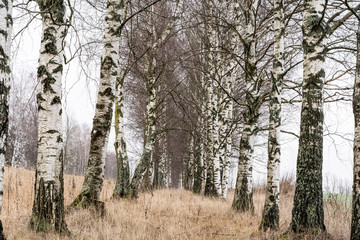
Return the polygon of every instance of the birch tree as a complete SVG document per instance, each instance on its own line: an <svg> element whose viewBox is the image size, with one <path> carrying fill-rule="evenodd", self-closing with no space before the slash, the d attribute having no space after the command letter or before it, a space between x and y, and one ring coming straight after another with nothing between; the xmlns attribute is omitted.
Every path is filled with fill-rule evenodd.
<svg viewBox="0 0 360 240"><path fill-rule="evenodd" d="M113 197L123 197L127 196L127 192L129 187L130 181L130 170L124 135L124 108L123 81L123 77L118 84L115 104L115 150L117 162L117 174L116 183L113 195Z"/></svg>
<svg viewBox="0 0 360 240"><path fill-rule="evenodd" d="M273 26L274 30L274 52L273 69L271 81L270 103L269 110L270 117L269 122L268 148L267 181L267 187L265 204L260 228L264 230L270 229L274 230L279 228L279 216L280 174L280 156L281 152L280 147L280 136L281 114L281 100L282 82L284 71L284 25L283 0L274 0L274 22Z"/></svg>
<svg viewBox="0 0 360 240"><path fill-rule="evenodd" d="M62 92L63 51L63 47L62 43L66 35L65 20L65 6L64 1L60 0L56 1L45 1L39 0L37 2L41 12L43 27L41 46L39 60L39 65L37 73L39 85L37 90L38 116L38 150L34 201L32 215L30 223L31 228L37 231L45 231L54 230L60 233L68 233L64 215L64 205L63 160L62 119L62 106L61 104Z"/></svg>
<svg viewBox="0 0 360 240"><path fill-rule="evenodd" d="M357 44L356 67L355 78L353 98L353 110L355 123L354 144L354 160L353 183L352 206L351 239L351 240L360 239L360 146L360 86L360 19L359 15L357 15L359 19L357 34Z"/></svg>
<svg viewBox="0 0 360 240"><path fill-rule="evenodd" d="M90 204L101 205L98 200L101 192L104 176L106 152L111 126L115 96L115 84L119 76L120 46L121 25L124 13L124 0L109 0L107 3L107 11L105 19L106 23L102 56L101 60L100 79L95 115L93 119L93 128L91 134L91 144L87 170L85 176L85 178L81 192L73 202L72 206L81 206L85 207Z"/></svg>
<svg viewBox="0 0 360 240"><path fill-rule="evenodd" d="M12 0L8 1L2 1L2 4L0 6L0 28L1 32L0 37L0 100L0 165L0 214L2 207L3 192L4 176L4 166L6 161L7 141L8 137L9 117L9 104L10 82L11 80L10 75L11 71L10 66L11 42L12 20ZM3 231L3 224L0 218L0 239L5 239Z"/></svg>
<svg viewBox="0 0 360 240"><path fill-rule="evenodd" d="M360 143L360 16L359 11L354 10L349 4L349 3L345 0L345 4L350 11L355 15L358 21L358 26L356 34L357 43L356 60L355 79L354 83L353 102L353 109L355 126L354 137L354 143L353 174L353 182L352 205L351 235L349 239L355 240L360 238L360 147L359 149Z"/></svg>
<svg viewBox="0 0 360 240"><path fill-rule="evenodd" d="M206 139L206 155L199 155L204 157L205 161L197 161L197 164L206 163L206 183L205 194L222 198L226 198L227 192L227 181L229 173L231 149L231 125L233 106L231 95L234 81L233 71L236 66L232 58L232 49L236 46L234 35L230 27L225 25L222 21L233 21L235 14L230 14L235 11L229 12L229 8L234 6L229 2L213 1L207 5L203 4L204 12L208 12L208 19L205 19L204 31L207 36L202 36L204 40L202 45L206 48L201 50L206 53L203 58L207 60L202 63L204 63L202 84L206 93L206 104L203 118L206 119L205 129ZM197 179L196 184L199 184Z"/></svg>
<svg viewBox="0 0 360 240"><path fill-rule="evenodd" d="M259 108L261 104L260 97L260 85L256 70L256 37L255 30L256 23L255 19L259 2L258 0L248 0L243 7L241 2L236 2L235 11L239 10L244 7L245 23L246 21L245 32L245 36L242 41L244 46L245 75L246 87L246 107L244 115L242 135L241 136L240 143L238 171L234 199L232 205L233 209L241 211L253 211L253 201L252 194L253 196L252 181L252 166L251 159L254 149L255 138L257 131L257 124L259 116Z"/></svg>
<svg viewBox="0 0 360 240"><path fill-rule="evenodd" d="M323 87L325 75L324 65L325 59L328 29L324 20L325 0L306 0L302 26L303 34L304 64L302 91L303 98L302 103L299 148L297 161L296 184L291 226L292 230L296 232L307 230L325 231L323 204L322 179L323 145L323 123L324 119L323 108Z"/></svg>
<svg viewBox="0 0 360 240"><path fill-rule="evenodd" d="M325 231L323 204L322 179L323 147L323 124L324 120L323 105L324 100L323 96L325 73L325 59L328 52L327 44L328 42L328 37L332 34L341 26L354 14L352 10L342 16L343 10L336 11L326 22L324 17L327 3L325 0L307 0L305 6L302 28L304 41L303 40L304 59L303 63L302 104L300 130L298 158L297 159L297 174L291 228L294 232L298 232L307 230L314 231ZM360 9L360 3L354 9L355 12Z"/></svg>
<svg viewBox="0 0 360 240"><path fill-rule="evenodd" d="M129 189L130 179L130 169L127 152L125 139L124 134L124 82L126 74L126 69L124 72L124 68L121 69L119 65L119 71L123 71L120 77L118 77L116 85L115 111L115 150L117 162L117 175L115 188L113 193L113 197L126 197ZM120 14L120 16L123 16L123 23L127 16L127 10L129 1L127 1ZM125 41L121 38L122 47L125 48ZM126 64L122 60L122 65Z"/></svg>

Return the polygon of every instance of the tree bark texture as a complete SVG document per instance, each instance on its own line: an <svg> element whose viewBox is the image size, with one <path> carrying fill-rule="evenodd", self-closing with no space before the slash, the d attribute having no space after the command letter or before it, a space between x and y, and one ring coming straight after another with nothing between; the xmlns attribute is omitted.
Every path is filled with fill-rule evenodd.
<svg viewBox="0 0 360 240"><path fill-rule="evenodd" d="M113 107L115 99L115 84L119 79L120 48L121 22L124 12L124 0L109 0L107 3L107 11L105 19L106 23L106 27L104 37L104 43L101 61L100 77L100 81L95 114L93 121L93 126L91 134L91 143L87 170L85 176L85 178L81 192L71 205L76 206L81 206L85 207L89 205L97 205L102 188L104 176L106 154L113 113Z"/></svg>
<svg viewBox="0 0 360 240"><path fill-rule="evenodd" d="M124 106L123 85L123 79L118 83L117 90L115 106L115 144L114 142L117 162L117 177L115 187L113 194L113 197L118 197L122 198L126 197L129 190L130 180L130 170L128 158L127 154L126 145L124 134Z"/></svg>
<svg viewBox="0 0 360 240"><path fill-rule="evenodd" d="M126 197L129 190L130 180L130 170L129 163L126 146L124 128L124 84L125 74L121 74L116 81L116 86L115 109L115 144L114 142L116 156L117 166L117 175L113 197L118 197L122 198ZM129 1L127 1L125 5L123 1L120 3L118 11L124 22L126 18L127 14L127 10ZM119 48L119 49L125 46L124 41L121 37L121 31L120 29L119 37L121 42ZM127 64L124 62L119 62L119 72L125 71L120 66L122 64Z"/></svg>
<svg viewBox="0 0 360 240"><path fill-rule="evenodd" d="M244 212L247 211L253 211L253 193L252 170L252 160L251 160L254 149L254 143L257 132L257 124L259 116L259 110L261 103L259 95L260 87L260 82L257 75L256 66L256 47L255 28L256 20L255 22L256 11L259 1L257 0L250 0L246 2L247 8L245 12L246 27L245 44L244 42L245 68L246 94L246 107L243 119L243 128L240 143L238 170L234 199L232 204L232 208L238 211Z"/></svg>
<svg viewBox="0 0 360 240"><path fill-rule="evenodd" d="M4 174L4 167L6 160L7 143L8 139L9 115L9 98L11 78L10 58L11 52L11 41L12 19L12 0L7 1L3 0L0 6L0 214L2 207L3 192ZM0 239L5 239L2 222L0 219Z"/></svg>
<svg viewBox="0 0 360 240"><path fill-rule="evenodd" d="M267 180L267 185L266 198L260 228L265 231L270 228L270 229L275 230L279 228L279 217L280 175L280 157L281 153L280 144L281 109L281 102L282 82L284 71L284 23L283 0L274 0L274 25L273 23L274 31L274 56L271 83L270 101L269 112L270 116L269 123L268 148Z"/></svg>
<svg viewBox="0 0 360 240"><path fill-rule="evenodd" d="M152 163L152 157L154 150L155 145L156 129L156 93L155 82L154 69L156 65L156 60L151 53L148 62L148 71L146 87L147 93L146 115L145 134L145 140L143 153L139 163L135 170L134 175L131 181L129 195L130 198L137 198L139 189L142 182L145 174L149 167Z"/></svg>
<svg viewBox="0 0 360 240"><path fill-rule="evenodd" d="M303 21L303 32L304 66L302 90L302 94L303 98L302 102L300 132L298 156L297 161L296 181L294 201L292 216L291 228L294 232L311 231L325 231L323 204L322 179L323 149L323 123L324 119L323 108L323 87L325 75L324 67L326 51L327 27L323 17L325 4L325 0L306 0Z"/></svg>
<svg viewBox="0 0 360 240"><path fill-rule="evenodd" d="M38 150L36 174L34 204L30 224L31 228L37 231L47 231L54 230L60 233L68 233L64 216L63 155L62 122L62 103L61 105L62 91L63 51L63 47L62 43L66 35L65 20L65 6L64 1L60 0L54 1L44 1L38 0L37 2L42 13L43 30L39 60L39 65L37 74L38 80L37 95L38 111Z"/></svg>
<svg viewBox="0 0 360 240"><path fill-rule="evenodd" d="M355 122L354 149L354 159L353 182L352 205L352 211L351 234L351 240L360 239L360 20L359 22L357 34L357 49L356 68L354 89L353 98L353 110Z"/></svg>
<svg viewBox="0 0 360 240"><path fill-rule="evenodd" d="M147 95L145 128L144 147L142 156L138 165L135 170L135 172L130 185L130 191L129 196L132 198L137 198L139 189L141 185L146 186L153 186L154 172L153 174L154 162L153 163L154 158L156 131L157 118L156 115L156 80L160 76L155 76L156 72L155 72L157 64L156 57L160 48L164 43L173 28L176 19L180 13L179 0L177 0L176 5L170 20L161 33L162 34L157 34L155 27L149 28L147 32L152 33L153 38L147 54L147 66L146 89ZM158 20L156 15L152 15L152 22L156 22ZM154 12L154 6L152 6L152 11Z"/></svg>
<svg viewBox="0 0 360 240"><path fill-rule="evenodd" d="M195 159L194 154L194 143L195 139L194 134L192 131L190 134L190 139L188 148L189 154L189 156L185 162L186 165L184 167L184 180L183 178L184 184L184 188L191 191L193 190L194 176L194 163Z"/></svg>

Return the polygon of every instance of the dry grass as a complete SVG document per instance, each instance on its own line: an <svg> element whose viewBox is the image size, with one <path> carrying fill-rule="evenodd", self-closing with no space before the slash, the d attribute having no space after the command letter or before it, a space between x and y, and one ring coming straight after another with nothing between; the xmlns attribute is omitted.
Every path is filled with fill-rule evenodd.
<svg viewBox="0 0 360 240"><path fill-rule="evenodd" d="M260 190L254 193L255 214L237 214L230 209L233 192L230 191L227 202L203 197L181 190L160 190L153 193L141 194L137 201L123 200L109 200L114 186L113 182L106 180L100 199L106 201L106 216L102 218L95 216L91 210L81 210L69 212L66 217L67 224L72 234L71 238L67 237L60 237L55 234L41 234L31 231L27 228L32 206L34 178L34 172L26 170L19 170L6 168L2 217L6 236L9 240L14 239L45 239L49 240L58 239L94 239L99 240L132 239L273 239L281 235L281 232L267 232L266 234L258 232L258 228L264 201L264 194ZM350 212L344 208L327 203L325 207L326 221L329 233L333 235L334 239L349 239ZM281 195L281 228L283 232L289 227L292 203L292 192ZM65 201L68 205L80 190L83 177L65 176Z"/></svg>

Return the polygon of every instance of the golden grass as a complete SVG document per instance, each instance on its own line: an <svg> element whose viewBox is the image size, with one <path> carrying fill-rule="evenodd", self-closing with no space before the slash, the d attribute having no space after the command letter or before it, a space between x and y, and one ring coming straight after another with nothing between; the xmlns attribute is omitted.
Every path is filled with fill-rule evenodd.
<svg viewBox="0 0 360 240"><path fill-rule="evenodd" d="M66 219L69 229L72 233L72 237L61 237L56 234L42 234L31 231L27 228L31 212L33 197L34 171L6 168L2 216L5 234L8 239L45 239L49 240L62 239L101 240L169 239L274 239L288 228L290 221L292 205L292 193L281 196L281 231L264 233L258 232L258 228L264 201L264 194L257 190L254 195L255 214L238 214L231 210L231 201L234 193L230 191L227 201L216 200L199 196L183 190L159 190L152 193L142 193L136 201L124 200L109 200L114 186L114 182L106 180L100 199L106 202L106 215L102 218L97 216L90 210L80 210L68 212ZM336 239L349 239L350 212L325 204L326 223L329 232ZM84 177L71 176L65 176L65 203L69 204L80 191Z"/></svg>

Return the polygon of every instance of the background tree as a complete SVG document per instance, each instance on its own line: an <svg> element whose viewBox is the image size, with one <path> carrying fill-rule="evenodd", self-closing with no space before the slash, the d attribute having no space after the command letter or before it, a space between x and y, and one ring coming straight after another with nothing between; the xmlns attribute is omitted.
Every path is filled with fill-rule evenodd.
<svg viewBox="0 0 360 240"><path fill-rule="evenodd" d="M144 147L140 162L136 168L130 184L130 189L129 196L132 198L136 198L141 184L147 188L152 187L153 183L154 160L155 140L157 134L156 129L157 122L158 120L156 116L157 98L157 92L156 85L159 78L158 65L156 57L159 52L159 50L166 41L169 36L180 11L179 1L177 1L171 17L169 21L160 31L154 25L146 26L146 31L151 34L148 45L146 45L144 60L145 62L144 72L143 73L145 78L146 92L146 110L145 119L144 142ZM149 12L147 16L148 21L155 25L157 16Z"/></svg>

